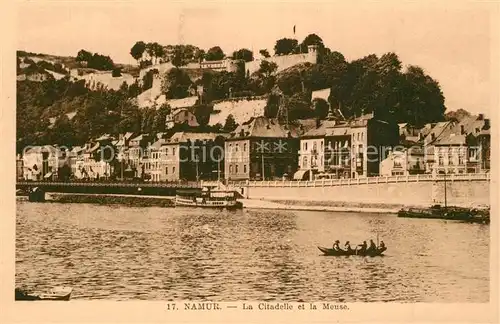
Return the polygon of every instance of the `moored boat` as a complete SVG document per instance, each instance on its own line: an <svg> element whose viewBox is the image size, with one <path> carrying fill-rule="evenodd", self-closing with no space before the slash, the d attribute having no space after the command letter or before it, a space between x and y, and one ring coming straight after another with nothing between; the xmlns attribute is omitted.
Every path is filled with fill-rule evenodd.
<svg viewBox="0 0 500 324"><path fill-rule="evenodd" d="M203 189L179 190L176 192L175 201L176 206L208 208L215 208L238 209L244 207L241 202L237 201L236 196L234 191L218 187L204 187Z"/></svg>
<svg viewBox="0 0 500 324"><path fill-rule="evenodd" d="M489 224L490 220L489 213L489 209L466 208L450 206L441 207L440 205L435 205L428 208L402 208L398 213L398 217L415 218L441 219L450 220L465 221L463 222L478 223Z"/></svg>
<svg viewBox="0 0 500 324"><path fill-rule="evenodd" d="M62 301L69 301L73 289L70 287L56 287L47 292L37 293L30 292L19 288L15 288L15 300L21 300L28 301L39 300Z"/></svg>
<svg viewBox="0 0 500 324"><path fill-rule="evenodd" d="M374 257L375 256L382 256L383 254L387 249L386 247L377 248L376 250L372 251L367 251L363 252L357 249L348 251L340 249L341 250L336 250L331 248L327 248L318 246L318 249L326 256L347 256L351 255L366 256Z"/></svg>

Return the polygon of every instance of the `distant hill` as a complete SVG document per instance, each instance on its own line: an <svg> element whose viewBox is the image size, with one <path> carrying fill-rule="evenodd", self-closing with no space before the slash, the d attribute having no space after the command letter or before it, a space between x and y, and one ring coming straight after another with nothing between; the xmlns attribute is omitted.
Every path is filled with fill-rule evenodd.
<svg viewBox="0 0 500 324"><path fill-rule="evenodd" d="M27 58L32 60L35 62L41 61L45 61L52 64L56 64L58 63L62 65L62 67L68 71L72 69L81 68L86 68L86 66L80 62L76 61L76 57L68 56L61 56L49 54L39 53L35 53L18 50L17 53L18 58L22 59ZM132 75L136 78L139 74L140 69L138 66L127 64L122 64L116 63L114 67L121 69L122 73L127 73Z"/></svg>

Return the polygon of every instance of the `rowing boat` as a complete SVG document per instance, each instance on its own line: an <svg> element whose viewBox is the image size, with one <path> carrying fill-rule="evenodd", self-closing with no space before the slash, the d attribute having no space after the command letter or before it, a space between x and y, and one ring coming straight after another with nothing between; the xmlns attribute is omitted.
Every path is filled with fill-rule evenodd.
<svg viewBox="0 0 500 324"><path fill-rule="evenodd" d="M386 247L380 248L375 249L377 250L371 251L367 251L363 252L359 250L352 250L348 251L342 250L336 250L329 248L322 247L318 246L318 249L326 256L347 256L351 255L366 256L374 257L375 256L382 256L383 254L387 249Z"/></svg>

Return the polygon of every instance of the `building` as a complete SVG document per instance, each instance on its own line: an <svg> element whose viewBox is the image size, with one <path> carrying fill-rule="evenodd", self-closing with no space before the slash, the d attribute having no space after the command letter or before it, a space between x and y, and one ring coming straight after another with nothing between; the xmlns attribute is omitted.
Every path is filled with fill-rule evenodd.
<svg viewBox="0 0 500 324"><path fill-rule="evenodd" d="M173 128L176 125L181 124L185 124L191 127L198 127L200 123L198 123L195 115L190 111L186 108L183 108L172 111L172 112L168 117L167 115L166 123L166 127L169 129Z"/></svg>
<svg viewBox="0 0 500 324"><path fill-rule="evenodd" d="M160 163L158 167L161 171L160 173L160 181L180 181L215 180L219 178L223 178L224 162L224 142L225 134L211 133L177 132L161 144L159 159Z"/></svg>
<svg viewBox="0 0 500 324"><path fill-rule="evenodd" d="M489 119L485 119L483 114L476 116L470 116L466 117L459 122L450 122L451 127L444 129L439 136L434 139L431 143L434 147L434 157L431 169L431 173L475 173L482 172L489 169L489 135L490 123Z"/></svg>
<svg viewBox="0 0 500 324"><path fill-rule="evenodd" d="M300 139L299 162L299 169L293 177L297 180L307 180L312 179L313 175L319 173L326 173L334 175L335 178L349 178L351 175L351 161L350 156L351 138L350 126L346 123L340 123L334 120L330 119L320 124L319 126L305 133Z"/></svg>
<svg viewBox="0 0 500 324"><path fill-rule="evenodd" d="M23 176L25 180L39 181L45 179L52 179L53 175L54 159L57 155L57 150L54 146L48 145L43 146L28 147L23 153L22 157L23 165Z"/></svg>
<svg viewBox="0 0 500 324"><path fill-rule="evenodd" d="M298 163L299 128L295 125L291 125L287 127L278 123L277 119L273 119L264 117L253 118L237 127L235 131L230 134L225 143L225 176L227 180L266 179L281 179L284 177L290 177L295 173Z"/></svg>
<svg viewBox="0 0 500 324"><path fill-rule="evenodd" d="M156 182L166 180L166 174L165 172L166 162L163 157L165 157L165 152L166 146L162 145L166 143L166 139L160 138L152 144L146 149L146 153L142 160L142 163L144 166L145 179Z"/></svg>
<svg viewBox="0 0 500 324"><path fill-rule="evenodd" d="M452 128L455 126L455 122L450 121L443 122L433 123L425 125L421 131L424 138L423 142L424 144L424 151L425 156L424 158L425 162L426 173L433 173L433 169L436 161L435 158L435 142Z"/></svg>
<svg viewBox="0 0 500 324"><path fill-rule="evenodd" d="M140 163L145 153L148 146L151 145L152 138L147 134L142 134L137 136L130 139L128 149L128 166L133 172L133 177L142 177L143 171L143 165Z"/></svg>
<svg viewBox="0 0 500 324"><path fill-rule="evenodd" d="M21 155L17 153L16 158L16 180L24 180L24 174L23 160Z"/></svg>
<svg viewBox="0 0 500 324"><path fill-rule="evenodd" d="M406 148L396 149L389 151L388 156L380 162L380 176L412 175L417 174L421 174L425 172L425 165L424 152L423 147L416 145Z"/></svg>
<svg viewBox="0 0 500 324"><path fill-rule="evenodd" d="M371 176L375 176L379 174L379 166L380 162L387 157L389 151L399 144L399 128L397 124L378 119L374 113L363 115L348 122L351 134L351 178Z"/></svg>

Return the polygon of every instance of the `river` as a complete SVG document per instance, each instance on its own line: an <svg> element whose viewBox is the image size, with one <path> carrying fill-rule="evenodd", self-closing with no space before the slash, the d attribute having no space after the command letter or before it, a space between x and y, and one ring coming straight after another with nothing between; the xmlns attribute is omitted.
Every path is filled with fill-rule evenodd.
<svg viewBox="0 0 500 324"><path fill-rule="evenodd" d="M284 301L374 302L379 301L417 302L489 302L489 226L438 220L407 219L381 214L263 210L218 211L183 208L141 208L84 204L34 203L18 201L16 235L16 284L41 289L66 284L74 288L72 299L143 300ZM335 239L356 243L373 238L376 242L377 235L388 247L384 257L321 257L317 245L330 246Z"/></svg>

